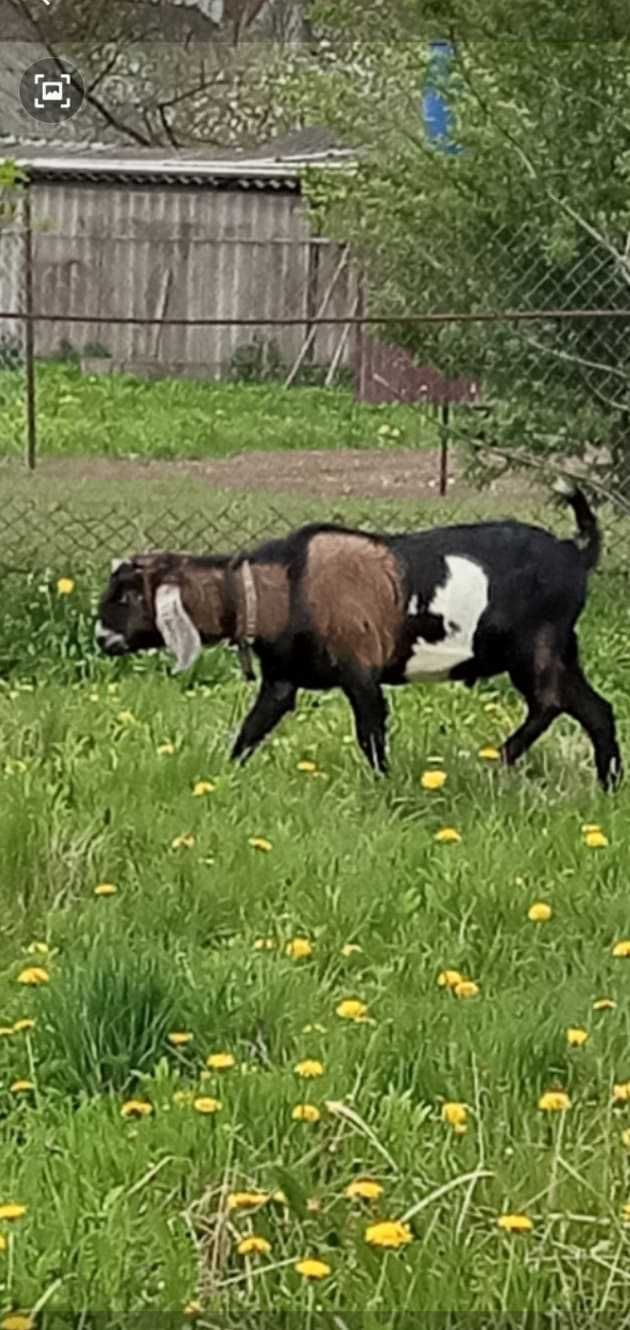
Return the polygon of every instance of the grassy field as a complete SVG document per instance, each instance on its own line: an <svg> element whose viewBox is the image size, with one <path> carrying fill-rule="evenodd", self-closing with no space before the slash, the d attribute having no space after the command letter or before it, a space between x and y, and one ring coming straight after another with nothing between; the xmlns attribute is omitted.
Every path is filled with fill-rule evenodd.
<svg viewBox="0 0 630 1330"><path fill-rule="evenodd" d="M252 698L227 651L207 652L189 677L173 678L162 656L112 663L95 657L92 644L95 603L109 556L157 544L233 548L266 530L332 513L323 500L211 491L188 476L76 485L42 472L25 477L10 462L0 472L1 552L33 573L5 578L0 635L0 847L5 905L0 932L0 1330L87 1328L198 1324L213 1330L258 1330L266 1315L287 1330L403 1330L431 1311L460 1326L476 1314L556 1313L565 1322L626 1315L630 1202L630 961L612 953L630 934L625 842L630 785L610 800L595 788L590 748L570 722L557 723L517 771L505 774L487 754L518 724L522 704L504 684L470 693L455 686L400 690L392 699L392 775L377 783L358 756L344 699L308 697L243 771L229 766L228 745ZM415 443L416 422L402 410L356 408L342 392L82 379L73 369L45 366L39 371L44 449L73 455L216 456L245 448ZM615 706L624 747L630 723L630 613L624 576L597 576L581 631L586 672ZM338 516L376 526L415 525L454 517L446 506L343 501ZM10 458L20 417L7 375L0 384L0 447ZM448 969L475 983L453 991L437 979ZM538 1107L547 1091L569 1096L558 1111ZM494 497L482 494L464 518L495 509ZM566 532L569 522L548 510L536 517ZM75 583L67 596L57 593L60 575Z"/></svg>
<svg viewBox="0 0 630 1330"><path fill-rule="evenodd" d="M126 375L83 376L77 367L60 363L37 363L38 447L42 456L66 456L155 459L226 457L249 448L260 450L391 446L392 442L408 447L436 445L436 432L431 419L420 415L415 408L397 405L372 407L354 402L351 390L296 387L286 390L279 384L215 383L181 379L150 381ZM24 445L24 385L21 373L0 372L0 456L22 455Z"/></svg>
<svg viewBox="0 0 630 1330"><path fill-rule="evenodd" d="M308 698L242 772L227 764L228 743L251 697L227 652L206 653L190 678L173 679L163 658L110 663L96 659L90 648L95 582L77 571L75 589L63 598L43 578L26 585L3 626L4 683L0 692L3 912L0 934L0 1318L22 1313L39 1327L88 1326L98 1313L122 1330L132 1313L172 1313L172 1323L254 1329L273 1313L279 1326L390 1329L430 1311L450 1312L452 1323L468 1324L471 1313L557 1312L567 1323L625 1315L628 1303L630 1103L614 1103L613 1086L630 1081L630 961L612 955L615 944L630 937L626 847L630 785L613 800L596 793L588 744L569 722L557 723L520 768L508 775L479 750L499 743L520 717L520 703L507 687L404 689L395 696L391 779L376 783L357 756L344 700ZM582 625L583 652L588 674L616 706L623 743L630 718L629 610L619 582L598 580ZM460 998L437 981L446 968L475 981L478 995ZM556 1112L537 1107L541 1094L564 1091L571 1106ZM503 1214L526 1216L532 1228L518 1234L497 1226ZM445 1102L464 1105L460 1132L442 1118ZM447 774L439 791L422 788L427 769ZM587 845L585 824L599 824L606 844ZM347 999L360 1002L358 1022L337 1011ZM364 1199L345 1190L365 1178L374 1184ZM536 902L551 907L546 922L528 918ZM261 1238L259 1255L238 1247L250 1237ZM435 835L447 826L461 838L442 844ZM230 1054L222 1070L206 1063L215 1054ZM402 1239L398 1250L374 1244L374 1239Z"/></svg>

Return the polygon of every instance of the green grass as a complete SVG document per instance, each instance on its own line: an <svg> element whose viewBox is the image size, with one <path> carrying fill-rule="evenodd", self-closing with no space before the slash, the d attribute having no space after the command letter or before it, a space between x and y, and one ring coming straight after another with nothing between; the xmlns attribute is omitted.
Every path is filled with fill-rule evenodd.
<svg viewBox="0 0 630 1330"><path fill-rule="evenodd" d="M255 1329L269 1312L284 1326L407 1327L428 1311L451 1312L452 1323L468 1324L470 1315L551 1311L620 1319L628 1302L628 1240L621 1209L630 1200L629 1153L621 1142L630 1107L612 1108L611 1084L630 1079L630 963L611 957L612 943L630 935L627 854L630 784L613 800L596 792L588 743L567 720L557 723L516 771L506 774L477 756L482 744L497 744L519 720L521 703L503 684L471 693L453 686L401 690L393 698L392 777L376 783L357 755L344 699L308 697L243 771L227 763L228 743L252 696L227 652L206 653L190 678L173 679L162 657L108 664L91 654L89 609L96 585L80 578L74 595L60 602L35 578L1 629L4 684L0 693L3 912L0 933L0 1027L34 1018L34 1031L0 1037L1 1201L25 1204L26 1216L0 1228L10 1241L0 1260L0 1315L39 1308L37 1326L88 1325L96 1312L122 1330L132 1313L170 1311L177 1326L188 1301L202 1303L201 1325ZM623 743L630 719L629 612L621 581L597 580L580 632L587 674L615 705ZM371 1217L409 1220L414 1240L401 1252L372 1251L363 1237ZM255 1214L225 1212L228 1190L284 1191ZM480 997L462 1001L436 986L442 968L455 967L479 983ZM384 1195L374 1206L351 1203L342 1193L354 1176L379 1179ZM459 1138L440 1119L444 1099L469 1104L469 1130ZM304 1254L324 1259L332 1271L320 1284L308 1286L292 1266ZM269 1239L272 1255L246 1264L234 1246L249 1231ZM573 1105L565 1115L545 1116L536 1106L541 1092L565 1088ZM503 1211L527 1212L533 1233L510 1238L495 1227ZM181 1090L220 1098L222 1111L207 1117L173 1098ZM335 1014L345 996L365 1000L372 1022L353 1025ZM205 1058L214 1051L231 1051L237 1066L203 1080ZM424 792L419 775L438 761L448 778L441 792ZM152 1103L150 1118L124 1121L120 1105L131 1096ZM580 832L583 822L600 822L609 846L588 850ZM50 983L33 989L16 982L24 966L45 966ZM322 1061L323 1077L302 1082L293 1069L303 1057ZM321 1108L320 1123L294 1123L291 1108L303 1101ZM284 948L297 935L311 940L312 957L295 962ZM552 920L535 926L526 912L534 900L550 902ZM584 1026L591 1036L582 1049L567 1048L566 1028ZM446 824L460 831L460 844L438 845L434 833ZM166 1039L172 1029L191 1032L192 1043L174 1052ZM36 1090L18 1096L8 1089L17 1077L33 1081ZM327 780L297 770L303 759L314 760ZM198 779L216 785L204 798L191 794ZM592 1011L601 995L615 999L615 1010ZM93 895L102 881L117 885L115 896ZM269 839L269 853L249 846L255 836ZM47 944L48 955L28 951L33 941ZM182 834L195 843L172 848Z"/></svg>
<svg viewBox="0 0 630 1330"><path fill-rule="evenodd" d="M38 449L41 457L67 456L154 459L227 457L246 450L281 450L363 448L396 445L410 447L434 446L437 440L432 419L411 406L392 405L373 407L354 402L351 389L295 387L286 390L279 384L255 384L177 380L145 380L126 375L84 376L72 365L37 363ZM24 449L23 378L19 372L0 372L0 456L21 455Z"/></svg>

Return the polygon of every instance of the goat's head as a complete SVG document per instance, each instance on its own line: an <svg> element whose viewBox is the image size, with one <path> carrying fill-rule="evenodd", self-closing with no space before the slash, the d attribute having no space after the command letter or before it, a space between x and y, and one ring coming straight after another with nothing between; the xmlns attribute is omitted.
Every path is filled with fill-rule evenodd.
<svg viewBox="0 0 630 1330"><path fill-rule="evenodd" d="M106 655L115 657L166 646L175 656L178 670L188 669L197 657L202 645L200 634L183 603L179 574L182 560L175 555L157 553L139 556L126 560L113 560L109 582L101 599L95 633L97 645Z"/></svg>

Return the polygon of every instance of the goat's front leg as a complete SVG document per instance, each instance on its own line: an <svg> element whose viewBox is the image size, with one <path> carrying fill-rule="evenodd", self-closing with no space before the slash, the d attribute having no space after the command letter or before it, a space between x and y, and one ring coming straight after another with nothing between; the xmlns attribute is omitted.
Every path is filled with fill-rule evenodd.
<svg viewBox="0 0 630 1330"><path fill-rule="evenodd" d="M372 677L357 674L346 678L342 684L343 690L351 705L354 714L357 740L369 764L378 775L386 775L388 767L386 741L387 705L380 686Z"/></svg>
<svg viewBox="0 0 630 1330"><path fill-rule="evenodd" d="M297 691L295 686L285 681L273 681L263 680L257 699L244 721L231 753L232 760L239 760L243 764L248 760L264 738L279 722L283 715L294 709Z"/></svg>

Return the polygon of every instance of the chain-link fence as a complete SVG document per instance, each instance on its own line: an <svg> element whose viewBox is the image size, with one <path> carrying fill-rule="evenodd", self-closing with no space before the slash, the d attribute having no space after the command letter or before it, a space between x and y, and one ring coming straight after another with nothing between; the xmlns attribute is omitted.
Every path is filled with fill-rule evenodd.
<svg viewBox="0 0 630 1330"><path fill-rule="evenodd" d="M57 223L40 209L36 184L24 192L0 187L0 449L0 566L6 571L94 562L140 548L234 549L313 517L391 529L512 514L554 525L548 491L555 472L585 475L607 531L607 567L625 567L630 553L630 450L627 445L628 366L626 276L618 257L584 245L561 266L533 248L531 226L508 237L524 248L517 264L510 255L513 301L493 309L490 283L487 300L468 311L466 291L445 290L441 308L371 311L365 274L359 273L347 248L303 235L248 237L242 216L238 242L216 236L196 247L177 212L168 220L178 235L158 234L158 267L148 268L152 242L121 220L91 277L103 232L92 204L93 245L72 232L57 189ZM231 405L213 405L225 381L265 392L243 429L240 451L218 447L221 463L213 463L213 443L233 426ZM156 416L166 428L189 379L202 379L207 397L189 399L190 445L151 447ZM340 387L345 405L331 419L326 451L319 448L310 416L321 409L303 389ZM264 421L291 422L294 440L260 451L259 435ZM155 391L158 410L132 423L131 371L146 403ZM170 400L159 396L159 368L175 385ZM35 478L22 474L36 463L36 429L40 441ZM287 462L294 448L300 457L291 475ZM350 392L363 416L346 410ZM195 294L206 271L203 299ZM212 280L203 266L213 256ZM496 237L494 265L503 239Z"/></svg>

